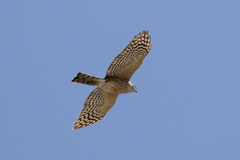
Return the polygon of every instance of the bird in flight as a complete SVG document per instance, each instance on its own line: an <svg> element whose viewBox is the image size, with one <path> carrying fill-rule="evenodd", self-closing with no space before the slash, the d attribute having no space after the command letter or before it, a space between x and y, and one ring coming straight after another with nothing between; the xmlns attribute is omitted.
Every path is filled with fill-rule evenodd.
<svg viewBox="0 0 240 160"><path fill-rule="evenodd" d="M93 76L79 72L72 80L71 82L84 84L89 85L98 86L90 94L85 101L84 106L77 120L74 124L73 129L74 130L93 124L100 121L113 106L119 94L129 93L133 92L137 92L136 88L130 81L130 79L133 74L141 65L146 55L150 52L152 44L151 43L151 37L146 29L142 33L141 32L136 36L134 38L125 48L121 53L117 55L108 68L105 78L101 78Z"/></svg>

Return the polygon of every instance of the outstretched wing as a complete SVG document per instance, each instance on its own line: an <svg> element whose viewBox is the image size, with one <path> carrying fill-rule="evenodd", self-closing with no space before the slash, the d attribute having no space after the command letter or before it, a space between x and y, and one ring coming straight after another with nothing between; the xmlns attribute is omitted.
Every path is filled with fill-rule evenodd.
<svg viewBox="0 0 240 160"><path fill-rule="evenodd" d="M73 130L87 126L91 125L91 124L99 122L112 107L114 104L118 96L118 94L113 94L105 92L100 88L98 87L91 92L86 101L84 104L84 106L76 122L74 123Z"/></svg>
<svg viewBox="0 0 240 160"><path fill-rule="evenodd" d="M148 33L148 31L142 31L144 32L137 34L139 35L134 37L134 38L128 45L113 61L110 65L108 69L106 74L106 78L111 77L116 77L127 80L131 80L130 79L133 74L141 65L145 57L149 52L151 49L152 44L151 43L151 37Z"/></svg>

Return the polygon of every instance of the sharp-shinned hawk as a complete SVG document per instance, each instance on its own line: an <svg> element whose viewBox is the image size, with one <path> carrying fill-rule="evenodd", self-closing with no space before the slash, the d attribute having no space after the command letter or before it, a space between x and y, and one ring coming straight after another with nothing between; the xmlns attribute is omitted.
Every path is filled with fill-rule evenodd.
<svg viewBox="0 0 240 160"><path fill-rule="evenodd" d="M80 114L76 122L74 123L73 130L81 128L92 124L100 121L105 115L113 106L119 94L129 93L137 91L135 86L130 82L130 79L133 74L141 65L146 55L150 52L152 44L151 43L151 37L148 33L148 31L144 31L136 36L134 38L119 55L117 55L107 70L105 78L101 78L89 75L79 72L76 77L73 78L71 82L97 86L97 88L92 91L88 97Z"/></svg>

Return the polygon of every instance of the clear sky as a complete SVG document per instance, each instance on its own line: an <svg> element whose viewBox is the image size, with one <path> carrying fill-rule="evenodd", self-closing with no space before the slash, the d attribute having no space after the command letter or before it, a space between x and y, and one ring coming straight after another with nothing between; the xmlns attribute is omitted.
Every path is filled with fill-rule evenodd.
<svg viewBox="0 0 240 160"><path fill-rule="evenodd" d="M0 92L1 96L0 105L0 160L55 160L77 159L100 160L121 160L125 159L138 160L227 160L240 160L240 0L234 0L160 0L135 0L129 1L95 0L91 1L73 0L64 1L60 0L9 0L0 2ZM79 71L104 78L107 67L113 59L133 38L137 34L147 28L152 37L152 49L141 66L130 81L137 87L138 92L119 96L115 105L99 123L74 131L72 127L80 112L87 97L94 87L71 83L71 80Z"/></svg>

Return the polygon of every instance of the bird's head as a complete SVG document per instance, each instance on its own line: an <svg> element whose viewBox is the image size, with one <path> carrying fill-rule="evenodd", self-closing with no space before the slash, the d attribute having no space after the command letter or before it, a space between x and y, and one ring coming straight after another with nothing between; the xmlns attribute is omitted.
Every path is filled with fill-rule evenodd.
<svg viewBox="0 0 240 160"><path fill-rule="evenodd" d="M129 81L128 83L130 87L129 92L129 93L133 92L137 92L137 90L135 86Z"/></svg>

